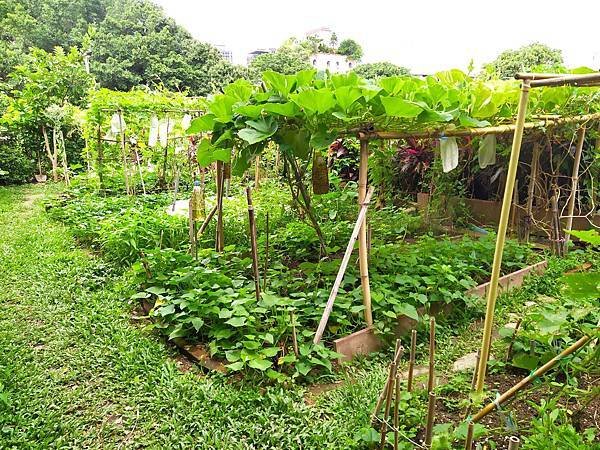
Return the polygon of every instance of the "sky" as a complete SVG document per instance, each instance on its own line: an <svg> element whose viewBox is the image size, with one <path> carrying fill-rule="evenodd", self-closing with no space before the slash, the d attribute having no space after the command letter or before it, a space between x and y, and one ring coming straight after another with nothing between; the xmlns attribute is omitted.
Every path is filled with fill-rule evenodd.
<svg viewBox="0 0 600 450"><path fill-rule="evenodd" d="M476 68L493 59L505 49L516 48L537 41L562 50L566 65L571 68L586 65L600 70L600 0L576 0L569 2L550 0L543 1L503 0L498 1L440 0L375 0L363 1L347 0L259 1L153 0L198 40L225 46L233 52L233 63L245 64L247 53L255 49L277 47L286 39L292 36L303 37L308 30L326 26L335 31L340 39L353 38L362 45L364 53L362 62L389 61L409 68L414 73L430 73L451 68L466 69L472 59Z"/></svg>

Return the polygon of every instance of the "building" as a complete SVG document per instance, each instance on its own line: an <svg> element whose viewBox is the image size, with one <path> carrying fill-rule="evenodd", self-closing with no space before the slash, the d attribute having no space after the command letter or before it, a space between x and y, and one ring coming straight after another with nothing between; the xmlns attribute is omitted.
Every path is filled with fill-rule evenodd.
<svg viewBox="0 0 600 450"><path fill-rule="evenodd" d="M355 62L351 61L344 55L328 53L318 53L311 55L311 65L319 71L324 71L328 70L332 73L345 73L353 69Z"/></svg>
<svg viewBox="0 0 600 450"><path fill-rule="evenodd" d="M254 59L258 56L263 54L272 53L273 53L277 50L274 48L271 48L267 49L258 49L248 53L247 58L247 64L249 65L252 61Z"/></svg>
<svg viewBox="0 0 600 450"><path fill-rule="evenodd" d="M223 45L218 44L214 46L219 50L223 59L224 59L230 63L234 62L233 61L233 57L232 52L230 49Z"/></svg>

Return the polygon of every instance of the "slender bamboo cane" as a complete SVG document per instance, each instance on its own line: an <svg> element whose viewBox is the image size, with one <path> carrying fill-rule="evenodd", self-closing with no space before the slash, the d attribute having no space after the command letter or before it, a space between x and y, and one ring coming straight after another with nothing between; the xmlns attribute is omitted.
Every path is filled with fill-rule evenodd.
<svg viewBox="0 0 600 450"><path fill-rule="evenodd" d="M539 160L541 149L541 145L536 141L533 146L533 150L529 183L528 188L528 194L526 208L526 214L524 228L524 238L525 242L529 243L531 229L533 218L533 205L535 189L535 185L537 178Z"/></svg>
<svg viewBox="0 0 600 450"><path fill-rule="evenodd" d="M380 394L377 401L373 412L371 418L371 423L374 423L376 417L387 395L388 390L390 385L390 379L388 374L384 388ZM396 369L404 350L400 345L400 340L396 340L395 355L393 361L396 365Z"/></svg>
<svg viewBox="0 0 600 450"><path fill-rule="evenodd" d="M266 291L267 287L267 279L269 259L269 236L270 232L269 227L269 213L267 210L266 215L266 221L265 232L266 236L265 253L264 265L263 284L263 291Z"/></svg>
<svg viewBox="0 0 600 450"><path fill-rule="evenodd" d="M371 187L368 192L361 205L361 208L354 228L349 241L344 255L328 300L317 330L313 342L315 344L319 343L322 337L336 297L353 250L359 231L365 220L366 214L373 192L373 187Z"/></svg>
<svg viewBox="0 0 600 450"><path fill-rule="evenodd" d="M483 333L481 351L481 359L478 368L477 383L476 387L478 393L483 391L491 341L491 337L494 318L495 305L498 293L498 283L507 228L512 196L519 158L526 114L529 94L529 80L523 80L522 85L517 117L517 127L515 131L511 153L498 230L491 276L487 299L486 314Z"/></svg>
<svg viewBox="0 0 600 450"><path fill-rule="evenodd" d="M224 237L223 214L223 205L224 183L224 171L223 162L217 160L216 167L216 173L217 195L217 216L216 239L216 250L219 252L223 251L224 245Z"/></svg>
<svg viewBox="0 0 600 450"><path fill-rule="evenodd" d="M260 300L260 288L259 269L259 265L257 245L257 235L254 211L254 208L252 202L251 188L248 186L246 189L248 207L249 223L251 247L253 267L253 272L255 284L255 293L257 301Z"/></svg>
<svg viewBox="0 0 600 450"><path fill-rule="evenodd" d="M120 142L122 151L123 161L123 167L125 184L127 195L131 195L127 167L126 141L125 131L123 125L122 112L119 110L118 114L120 127L120 133L121 137Z"/></svg>
<svg viewBox="0 0 600 450"><path fill-rule="evenodd" d="M260 185L260 157L258 156L256 156L255 161L255 189L258 189Z"/></svg>
<svg viewBox="0 0 600 450"><path fill-rule="evenodd" d="M299 355L299 351L298 347L297 336L295 320L295 316L293 311L290 311L290 318L292 329L292 340L294 352L295 356L298 357Z"/></svg>
<svg viewBox="0 0 600 450"><path fill-rule="evenodd" d="M534 380L544 374L553 367L561 360L577 351L589 342L590 342L590 336L584 336L580 339L532 373L524 378L495 400L487 405L478 412L472 419L473 422L478 422L495 408L499 407L507 401L514 397L514 395L525 387Z"/></svg>
<svg viewBox="0 0 600 450"><path fill-rule="evenodd" d="M373 322L371 307L371 295L369 282L368 261L367 236L366 229L366 220L362 223L359 232L359 259L362 293L363 293L364 315L367 326L372 326ZM359 193L358 198L359 206L361 209L367 194L368 172L368 161L369 155L368 140L360 140L359 184L358 182Z"/></svg>
<svg viewBox="0 0 600 450"><path fill-rule="evenodd" d="M434 388L435 376L435 322L435 318L431 317L430 319L429 358L429 363L428 386L428 393L431 394Z"/></svg>
<svg viewBox="0 0 600 450"><path fill-rule="evenodd" d="M472 446L474 430L474 422L470 421L468 424L466 440L465 441L465 450L472 450Z"/></svg>
<svg viewBox="0 0 600 450"><path fill-rule="evenodd" d="M394 411L393 415L394 431L394 450L398 450L399 446L399 413L400 391L400 375L396 373L395 384Z"/></svg>
<svg viewBox="0 0 600 450"><path fill-rule="evenodd" d="M570 237L569 233L572 229L574 211L578 188L580 163L586 132L586 126L582 125L578 130L577 137L576 151L575 152L571 178L571 187L568 206L567 220L565 227L565 239L564 243L563 254L566 254L568 250L568 244Z"/></svg>
<svg viewBox="0 0 600 450"><path fill-rule="evenodd" d="M428 404L427 421L425 435L425 445L429 447L431 445L433 434L433 430L435 414L436 398L436 394L430 391L428 399Z"/></svg>
<svg viewBox="0 0 600 450"><path fill-rule="evenodd" d="M414 368L415 364L416 348L417 332L414 328L411 333L411 342L408 372L407 391L411 393L413 388L413 384Z"/></svg>
<svg viewBox="0 0 600 450"><path fill-rule="evenodd" d="M197 233L198 235L202 235L206 229L208 225L216 213L218 208L218 207L217 203L211 210L200 227Z"/></svg>
<svg viewBox="0 0 600 450"><path fill-rule="evenodd" d="M509 443L508 450L518 450L520 446L520 440L519 438L515 436L511 436L509 439Z"/></svg>
<svg viewBox="0 0 600 450"><path fill-rule="evenodd" d="M519 187L518 178L515 181L515 186L513 190L513 201L511 211L512 216L511 225L511 233L514 235L518 235L517 226L518 204L518 185Z"/></svg>
<svg viewBox="0 0 600 450"><path fill-rule="evenodd" d="M397 362L393 361L390 366L387 391L386 395L386 399L383 418L381 426L381 432L380 449L383 449L385 445L387 432L387 419L389 415L394 387L395 385L396 363Z"/></svg>

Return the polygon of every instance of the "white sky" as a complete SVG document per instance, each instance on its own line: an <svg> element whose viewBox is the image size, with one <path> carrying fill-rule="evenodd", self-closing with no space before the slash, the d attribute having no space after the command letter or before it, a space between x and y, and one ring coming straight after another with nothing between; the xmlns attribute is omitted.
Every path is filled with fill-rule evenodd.
<svg viewBox="0 0 600 450"><path fill-rule="evenodd" d="M418 1L388 0L319 0L290 1L282 0L245 1L241 0L218 1L210 0L153 0L164 8L167 13L199 40L224 45L233 51L234 63L245 63L247 52L259 48L277 47L290 36L302 36L309 30L325 26L332 28L340 39L352 37L362 45L364 53L363 62L389 61L409 68L415 73L429 73L454 67L465 69L472 58L477 67L495 58L501 51L538 41L562 50L567 66L573 67L584 65L600 70L600 0L547 1L507 0L422 0Z"/></svg>

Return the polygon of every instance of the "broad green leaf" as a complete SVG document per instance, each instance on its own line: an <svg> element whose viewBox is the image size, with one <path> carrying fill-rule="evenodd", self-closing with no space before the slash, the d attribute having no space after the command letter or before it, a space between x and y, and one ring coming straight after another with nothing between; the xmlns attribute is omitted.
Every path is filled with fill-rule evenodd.
<svg viewBox="0 0 600 450"><path fill-rule="evenodd" d="M562 291L563 295L567 298L579 300L592 299L596 299L600 298L600 272L586 272L582 273L576 273L566 274L560 279L564 283L564 287Z"/></svg>
<svg viewBox="0 0 600 450"><path fill-rule="evenodd" d="M279 93L282 97L287 98L288 94L290 93L296 82L296 77L292 75L284 75L277 72L271 71L265 71L262 75L262 79L267 87L274 90Z"/></svg>
<svg viewBox="0 0 600 450"><path fill-rule="evenodd" d="M227 319L233 316L233 312L234 311L226 309L221 309L219 312L218 317L223 319Z"/></svg>
<svg viewBox="0 0 600 450"><path fill-rule="evenodd" d="M461 126L469 128L473 128L486 127L491 125L489 121L485 120L478 120L471 117L466 114L461 113L459 116L459 121Z"/></svg>
<svg viewBox="0 0 600 450"><path fill-rule="evenodd" d="M413 305L406 303L402 303L399 308L395 309L398 314L402 314L414 320L418 321L419 319L419 315L416 309Z"/></svg>
<svg viewBox="0 0 600 450"><path fill-rule="evenodd" d="M204 132L212 131L215 123L215 116L212 114L207 114L193 119L189 127L186 131L186 135L192 135Z"/></svg>
<svg viewBox="0 0 600 450"><path fill-rule="evenodd" d="M402 90L404 86L408 79L409 78L397 76L388 77L382 78L378 80L378 84L387 94L391 96L398 95Z"/></svg>
<svg viewBox="0 0 600 450"><path fill-rule="evenodd" d="M215 148L209 139L204 139L198 144L197 148L196 155L198 163L201 167L206 167L216 161L230 162L231 158L231 151L228 149Z"/></svg>
<svg viewBox="0 0 600 450"><path fill-rule="evenodd" d="M282 364L295 362L297 360L296 356L292 353L278 359L278 365L282 365Z"/></svg>
<svg viewBox="0 0 600 450"><path fill-rule="evenodd" d="M528 370L532 370L536 369L539 362L539 358L535 356L531 356L528 354L521 353L514 356L512 360L512 365L516 367Z"/></svg>
<svg viewBox="0 0 600 450"><path fill-rule="evenodd" d="M274 118L269 116L269 117L246 121L248 127L240 130L238 136L250 144L254 144L265 140L274 135L278 127L278 123Z"/></svg>
<svg viewBox="0 0 600 450"><path fill-rule="evenodd" d="M231 364L226 365L230 370L234 371L238 371L242 370L244 366L244 362L243 361L239 361Z"/></svg>
<svg viewBox="0 0 600 450"><path fill-rule="evenodd" d="M202 318L196 317L194 318L192 318L191 321L192 325L196 331L197 333L204 324L204 320Z"/></svg>
<svg viewBox="0 0 600 450"><path fill-rule="evenodd" d="M209 108L210 112L214 115L215 121L226 123L231 121L233 117L233 105L238 101L233 97L221 94L214 96L213 101L209 104Z"/></svg>
<svg viewBox="0 0 600 450"><path fill-rule="evenodd" d="M395 97L380 97L382 103L385 109L387 115L392 117L407 118L413 118L419 115L423 110L423 108L413 102L411 102Z"/></svg>
<svg viewBox="0 0 600 450"><path fill-rule="evenodd" d="M148 288L145 291L158 296L159 295L161 295L167 292L163 287L152 286Z"/></svg>
<svg viewBox="0 0 600 450"><path fill-rule="evenodd" d="M335 89L335 97L337 102L339 106L344 112L348 113L354 103L362 97L362 92L358 88L349 86L343 86Z"/></svg>
<svg viewBox="0 0 600 450"><path fill-rule="evenodd" d="M312 367L312 366L306 363L300 362L298 363L297 363L295 367L298 372L299 373L304 376L305 376L311 371Z"/></svg>
<svg viewBox="0 0 600 450"><path fill-rule="evenodd" d="M258 105L245 105L237 107L234 107L235 114L239 114L246 117L253 119L260 117L263 111L263 104Z"/></svg>
<svg viewBox="0 0 600 450"><path fill-rule="evenodd" d="M248 364L251 368L257 369L261 371L264 371L271 367L272 367L273 363L271 361L263 359L251 359Z"/></svg>
<svg viewBox="0 0 600 450"><path fill-rule="evenodd" d="M319 150L323 150L328 148L334 142L337 137L337 134L331 133L325 130L321 129L311 135L310 144L314 149Z"/></svg>
<svg viewBox="0 0 600 450"><path fill-rule="evenodd" d="M287 102L285 103L268 103L261 105L265 112L269 112L287 117L292 117L297 115L300 111L297 105L293 102Z"/></svg>
<svg viewBox="0 0 600 450"><path fill-rule="evenodd" d="M260 350L260 353L266 357L271 358L269 357L273 357L278 354L280 350L279 347L270 347Z"/></svg>
<svg viewBox="0 0 600 450"><path fill-rule="evenodd" d="M129 297L132 299L143 299L148 298L152 295L150 293L146 292L139 292Z"/></svg>
<svg viewBox="0 0 600 450"><path fill-rule="evenodd" d="M173 339L185 336L186 335L186 331L183 329L182 325L178 325L169 335L168 337L169 339Z"/></svg>
<svg viewBox="0 0 600 450"><path fill-rule="evenodd" d="M588 230L572 230L568 233L576 237L580 240L587 243L591 244L593 246L600 246L600 234L597 230L592 229Z"/></svg>
<svg viewBox="0 0 600 450"><path fill-rule="evenodd" d="M246 324L247 319L245 318L247 317L232 317L232 318L226 321L225 323L230 325L234 327L240 327Z"/></svg>
<svg viewBox="0 0 600 450"><path fill-rule="evenodd" d="M239 79L234 82L226 86L223 90L225 94L234 98L240 102L247 102L250 98L255 88L250 82L244 79Z"/></svg>
<svg viewBox="0 0 600 450"><path fill-rule="evenodd" d="M298 93L289 95L291 98L299 107L304 109L307 114L323 114L327 112L335 106L336 102L331 91L325 88L319 89L314 89L307 89Z"/></svg>
<svg viewBox="0 0 600 450"><path fill-rule="evenodd" d="M171 304L157 308L156 313L163 317L174 313L175 311L175 305Z"/></svg>

